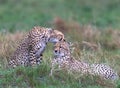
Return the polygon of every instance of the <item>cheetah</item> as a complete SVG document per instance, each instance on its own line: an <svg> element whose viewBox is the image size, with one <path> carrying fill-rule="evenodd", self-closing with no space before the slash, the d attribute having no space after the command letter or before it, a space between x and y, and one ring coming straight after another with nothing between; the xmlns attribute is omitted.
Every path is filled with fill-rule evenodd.
<svg viewBox="0 0 120 88"><path fill-rule="evenodd" d="M51 76L53 74L53 70L54 71L56 66L58 66L58 68L61 68L67 70L69 72L76 72L77 73L78 72L82 74L86 74L87 73L89 68L89 64L82 61L79 61L73 58L71 54L69 46L70 46L69 43L68 43L64 41L59 41L61 42L57 42L54 46L54 59L52 61L52 68L50 74Z"/></svg>
<svg viewBox="0 0 120 88"><path fill-rule="evenodd" d="M44 51L48 42L52 42L54 44L59 41L64 40L64 34L61 32L57 30L53 30L50 28L48 28L37 26L35 27L31 30L30 31L24 39L17 48L16 50L11 57L9 63L8 63L9 65L7 66L15 68L17 66L36 66L37 64L39 65L41 63L42 59L42 54Z"/></svg>
<svg viewBox="0 0 120 88"><path fill-rule="evenodd" d="M96 75L102 78L107 79L114 80L118 79L118 76L116 72L109 66L102 63L100 64L92 64L81 61L79 61L73 58L70 52L69 46L70 47L68 43L64 41L65 42L61 41L59 42L57 42L54 46L54 59L52 61L52 67L50 75L52 75L55 68L55 65L58 65L58 68L63 68L67 69L67 71L75 72L76 73L80 73L81 75L86 74L93 75L97 76Z"/></svg>

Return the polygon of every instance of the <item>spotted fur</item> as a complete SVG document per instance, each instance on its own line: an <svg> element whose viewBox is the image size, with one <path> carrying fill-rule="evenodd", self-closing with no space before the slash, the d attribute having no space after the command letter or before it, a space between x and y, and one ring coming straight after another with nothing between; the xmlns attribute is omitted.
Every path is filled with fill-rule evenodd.
<svg viewBox="0 0 120 88"><path fill-rule="evenodd" d="M13 68L17 66L33 66L37 64L40 64L42 60L42 54L44 51L46 47L47 42L50 42L55 43L62 40L63 38L64 40L64 36L60 31L54 30L50 29L52 28L47 28L36 26L38 27L35 27L30 31L26 37L21 43L11 57L10 61L9 62L9 66L13 67Z"/></svg>
<svg viewBox="0 0 120 88"><path fill-rule="evenodd" d="M87 74L100 76L101 78L114 80L117 79L118 79L118 75L117 74L110 66L103 64L91 64L91 65L88 63L81 61L76 60L72 57L70 52L69 45L67 42L59 42L55 44L54 51L54 58L52 62L51 76L55 68L55 65L58 65L59 68L63 68L68 70L69 71L77 73L78 72L82 74Z"/></svg>
<svg viewBox="0 0 120 88"><path fill-rule="evenodd" d="M69 45L67 42L59 42L55 44L54 51L54 55L55 55L53 60L52 63L51 75L52 75L54 70L57 64L59 69L60 68L61 68L66 70L70 72L81 72L79 73L83 74L87 73L89 68L89 64L85 63L86 62L76 60L72 57L70 52Z"/></svg>
<svg viewBox="0 0 120 88"><path fill-rule="evenodd" d="M90 74L99 76L105 79L109 79L114 80L118 79L118 76L116 72L109 66L105 64L92 64L90 68L92 68L90 70Z"/></svg>

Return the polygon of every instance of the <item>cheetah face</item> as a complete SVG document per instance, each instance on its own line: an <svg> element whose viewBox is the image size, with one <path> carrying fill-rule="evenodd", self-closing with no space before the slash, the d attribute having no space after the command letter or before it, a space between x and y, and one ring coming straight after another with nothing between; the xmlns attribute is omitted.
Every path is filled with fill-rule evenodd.
<svg viewBox="0 0 120 88"><path fill-rule="evenodd" d="M69 55L70 52L68 43L66 42L61 41L61 42L56 43L54 47L54 55L57 57L63 57L67 55Z"/></svg>
<svg viewBox="0 0 120 88"><path fill-rule="evenodd" d="M60 41L63 41L64 39L64 34L61 32L57 30L53 30L51 33L49 40L49 42L56 43Z"/></svg>
<svg viewBox="0 0 120 88"><path fill-rule="evenodd" d="M54 55L57 57L61 57L65 56L65 53L61 52L58 50L54 50Z"/></svg>

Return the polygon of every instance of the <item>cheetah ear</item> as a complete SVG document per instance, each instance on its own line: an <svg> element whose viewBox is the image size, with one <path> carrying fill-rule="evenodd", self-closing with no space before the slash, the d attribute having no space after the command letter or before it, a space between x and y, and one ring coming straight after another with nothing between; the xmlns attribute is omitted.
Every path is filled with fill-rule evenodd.
<svg viewBox="0 0 120 88"><path fill-rule="evenodd" d="M52 28L48 28L48 30L54 30Z"/></svg>
<svg viewBox="0 0 120 88"><path fill-rule="evenodd" d="M52 28L48 28L49 33L52 33L53 31L53 29Z"/></svg>

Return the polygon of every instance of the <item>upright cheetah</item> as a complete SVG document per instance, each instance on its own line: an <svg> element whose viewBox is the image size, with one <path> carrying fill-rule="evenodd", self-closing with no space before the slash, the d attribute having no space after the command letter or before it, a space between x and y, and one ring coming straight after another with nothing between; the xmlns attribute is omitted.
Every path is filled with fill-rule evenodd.
<svg viewBox="0 0 120 88"><path fill-rule="evenodd" d="M54 30L53 30L50 28L46 28L38 26L36 27L34 27L28 34L18 47L11 57L9 62L9 66L15 68L13 67L20 66L29 66L27 65L33 66L37 64L40 64L42 59L42 53L44 52L47 42L50 42L55 43L62 40L63 38L64 40L64 33L63 35L60 31Z"/></svg>

